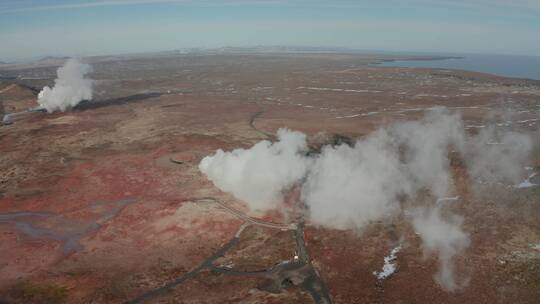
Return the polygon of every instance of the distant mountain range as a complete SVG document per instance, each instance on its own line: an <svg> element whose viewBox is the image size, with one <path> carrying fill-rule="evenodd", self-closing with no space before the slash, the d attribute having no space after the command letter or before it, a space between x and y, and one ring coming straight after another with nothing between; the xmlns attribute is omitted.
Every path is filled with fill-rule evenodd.
<svg viewBox="0 0 540 304"><path fill-rule="evenodd" d="M257 53L330 53L353 54L373 54L398 56L424 57L427 59L433 59L450 58L447 56L420 52L416 53L410 52L395 52L380 50L359 49L343 47L329 47L273 45L266 46L262 45L254 46L228 46L213 48L180 48L175 50L118 54L110 55L88 56L82 57L90 60L100 58L128 58L152 56L165 56L181 54L234 54ZM70 56L52 55L47 56L36 57L18 60L0 60L0 64L4 65L9 64L26 64L30 63L39 64L58 64L63 61L70 58Z"/></svg>
<svg viewBox="0 0 540 304"><path fill-rule="evenodd" d="M67 56L47 56L43 57L36 61L43 61L60 60L65 60L71 58Z"/></svg>

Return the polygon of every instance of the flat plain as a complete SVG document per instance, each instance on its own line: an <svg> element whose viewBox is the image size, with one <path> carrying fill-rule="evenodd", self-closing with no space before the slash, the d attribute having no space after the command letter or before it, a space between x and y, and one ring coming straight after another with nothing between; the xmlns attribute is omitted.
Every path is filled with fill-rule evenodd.
<svg viewBox="0 0 540 304"><path fill-rule="evenodd" d="M379 67L369 63L391 58L383 55L329 54L218 53L86 58L95 70L90 76L96 80L94 99L64 113L30 113L14 117L13 124L0 127L0 303L124 303L145 294L147 303L312 303L311 294L290 278L273 275L232 275L223 269L234 269L253 273L273 267L298 255L294 231L286 229L291 220L280 213L253 212L231 195L218 190L198 169L199 160L219 149L246 148L262 140L274 140L277 129L284 127L306 133L311 146L357 139L385 125L421 117L425 110L439 105L462 114L467 132L476 133L494 110L514 113L490 117L499 125L531 134L538 142L540 119L540 81L506 78L480 73L452 70ZM464 217L463 227L471 236L471 247L456 260L457 267L468 280L468 286L457 292L444 292L432 278L438 267L437 257L423 255L418 237L402 217L389 222L374 222L362 231L332 230L306 224L303 236L311 264L326 286L333 303L536 303L540 297L540 187L518 188L507 185L482 184L469 178L458 160L451 163L456 200L451 207ZM36 95L42 87L53 83L59 63L51 60L31 65L0 65L0 110L10 114L36 105ZM396 258L397 272L381 281L372 273L383 268L383 259L399 242L403 246ZM191 277L185 277L239 234L237 243ZM539 183L540 151L534 151L530 183ZM169 283L184 277L171 288L152 293ZM246 219L255 221L243 228Z"/></svg>

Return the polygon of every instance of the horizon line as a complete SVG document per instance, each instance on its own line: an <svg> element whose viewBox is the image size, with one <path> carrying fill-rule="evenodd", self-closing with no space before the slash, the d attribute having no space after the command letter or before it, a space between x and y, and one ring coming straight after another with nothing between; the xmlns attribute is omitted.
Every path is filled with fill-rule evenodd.
<svg viewBox="0 0 540 304"><path fill-rule="evenodd" d="M244 49L249 52L249 49L262 49L261 53L280 53L270 48L282 48L286 52L292 53L299 52L310 53L322 52L342 54L353 53L368 53L377 54L383 53L399 55L406 54L413 56L419 55L448 56L471 55L486 55L509 56L534 57L540 57L539 55L508 53L461 52L445 51L413 50L400 50L378 49L366 49L343 46L312 46L308 45L304 46L286 45L262 45L244 46L227 45L218 47L188 47L150 51L138 51L118 53L86 54L46 54L32 57L18 58L0 58L0 62L4 64L14 64L29 63L47 59L84 58L118 56L129 56L167 53L184 52L196 54L199 52L208 52L217 51L225 49Z"/></svg>

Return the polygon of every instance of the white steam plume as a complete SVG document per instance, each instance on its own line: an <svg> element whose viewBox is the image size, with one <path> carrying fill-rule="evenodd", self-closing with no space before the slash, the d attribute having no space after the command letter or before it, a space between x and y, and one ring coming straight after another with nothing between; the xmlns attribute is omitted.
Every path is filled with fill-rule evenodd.
<svg viewBox="0 0 540 304"><path fill-rule="evenodd" d="M470 173L475 178L487 182L499 182L516 184L520 181L524 172L524 168L528 160L530 153L533 148L533 142L530 137L513 131L496 129L493 125L481 130L478 135L470 139L467 144L465 160Z"/></svg>
<svg viewBox="0 0 540 304"><path fill-rule="evenodd" d="M412 223L414 228L422 240L425 254L438 253L440 268L435 276L435 280L446 290L451 291L455 291L466 284L457 284L454 272L454 265L452 261L454 257L468 247L470 243L469 235L461 229L462 218L457 216L452 216L446 219L442 217L440 207L435 207L431 208L425 208L414 210Z"/></svg>
<svg viewBox="0 0 540 304"><path fill-rule="evenodd" d="M91 79L85 78L86 74L90 73L92 70L90 65L82 63L76 59L68 59L64 65L57 70L57 74L58 78L55 80L55 84L53 88L46 86L41 91L38 96L38 102L40 106L44 108L50 113L57 111L61 111L63 112L70 109L83 100L88 100L92 99L93 87L93 82Z"/></svg>
<svg viewBox="0 0 540 304"><path fill-rule="evenodd" d="M295 132L285 129L279 129L278 134L279 141L275 143L267 141L261 141L249 149L237 149L230 152L219 150L213 155L205 157L199 164L199 169L221 190L232 193L235 197L248 203L249 207L255 210L268 210L278 207L282 200L282 192L290 187L304 176L308 167L309 160L301 154L307 150L306 136L299 132Z"/></svg>
<svg viewBox="0 0 540 304"><path fill-rule="evenodd" d="M465 136L462 121L458 115L450 114L443 108L438 108L426 113L424 118L418 121L399 123L386 129L380 129L364 139L358 140L353 147L343 145L335 147L327 146L315 161L302 189L302 197L309 208L311 221L315 224L338 229L351 228L359 230L371 222L393 216L401 210L399 198L403 196L414 197L419 190L427 190L436 197L446 196L450 187L450 180L448 150L451 146L463 151ZM457 232L461 232L459 221L444 221L438 213L431 213L429 217L413 217L413 224L423 240L426 251L438 252L441 269L435 278L444 289L452 291L457 288L451 262L454 255L468 246L460 246L468 242L468 235L464 233L459 234L459 241L456 245ZM441 229L420 233L431 226ZM427 234L435 231L439 234Z"/></svg>
<svg viewBox="0 0 540 304"><path fill-rule="evenodd" d="M306 149L305 134L283 130L278 131L280 141L273 144L265 140L248 149L240 149L229 152L219 151L201 161L199 168L220 189L231 193L255 209L268 209L278 207L284 191L291 188L296 184L301 185L301 198L307 207L309 219L313 224L336 229L350 229L361 230L369 223L394 216L403 211L401 202L403 198L415 199L420 190L436 197L445 197L453 186L449 166L449 151L454 150L463 156L473 179L488 176L493 180L513 180L517 178L532 148L531 140L527 136L507 131L482 133L473 137L467 136L460 115L449 113L445 108L434 108L418 121L404 122L378 130L356 142L352 147L345 144L323 147L319 155L309 156L303 153ZM469 236L460 227L462 222L457 216L441 213L441 206L413 212L410 218L413 226L422 239L425 253L437 252L441 266L435 280L445 289L451 291L463 286L455 281L452 259L469 245ZM505 145L492 145L485 142L495 134Z"/></svg>
<svg viewBox="0 0 540 304"><path fill-rule="evenodd" d="M438 197L444 196L448 191L450 181L448 152L450 147L459 150L463 150L465 136L463 124L461 118L458 114L450 114L446 108L439 107L428 111L422 119L418 121L413 121L397 124L391 127L391 131L404 155L401 158L408 176L408 182L413 192L406 193L411 195L421 188L426 188L434 195Z"/></svg>
<svg viewBox="0 0 540 304"><path fill-rule="evenodd" d="M358 140L353 147L343 145L335 147L326 146L312 167L302 190L302 197L310 209L310 218L313 223L338 229L349 228L361 229L367 224L384 216L390 216L395 210L399 211L398 197L403 195L414 196L420 189L426 189L436 196L443 196L448 192L450 178L449 173L448 146L463 146L463 128L459 116L447 113L445 109L439 108L427 113L422 120L397 124L387 129L380 129L364 139Z"/></svg>
<svg viewBox="0 0 540 304"><path fill-rule="evenodd" d="M302 198L309 208L310 220L315 224L338 229L345 229L349 228L360 229L371 221L378 219L394 211L398 211L396 201L398 193L409 191L406 175L399 160L399 156L393 139L386 130L380 130L365 139L357 142L353 147L342 145L336 147L328 146L324 147L320 156L315 160L302 190Z"/></svg>

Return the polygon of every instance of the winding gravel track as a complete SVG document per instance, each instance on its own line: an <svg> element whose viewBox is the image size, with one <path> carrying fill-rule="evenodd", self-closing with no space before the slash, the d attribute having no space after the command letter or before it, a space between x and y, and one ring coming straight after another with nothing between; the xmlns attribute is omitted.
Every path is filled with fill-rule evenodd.
<svg viewBox="0 0 540 304"><path fill-rule="evenodd" d="M263 221L258 219L251 218L242 212L227 205L212 197L204 197L189 200L196 203L215 203L233 215L245 221L239 228L232 239L223 246L211 256L200 263L197 267L183 275L159 288L147 292L124 304L133 304L144 303L157 296L162 295L168 292L178 285L196 276L201 270L208 269L217 273L234 276L241 276L264 277L273 280L280 288L288 288L282 284L294 277L301 279L300 287L310 293L313 299L316 304L330 304L331 300L327 288L312 264L305 245L304 234L304 223L302 218L299 223L285 224L281 224ZM295 234L297 258L279 264L264 270L252 271L243 271L219 267L214 265L214 261L225 255L226 252L239 243L241 234L248 225L257 225L267 228L285 230L293 230Z"/></svg>
<svg viewBox="0 0 540 304"><path fill-rule="evenodd" d="M202 198L192 200L196 203L199 202L208 202L215 203L233 215L251 224L273 229L288 230L296 230L298 226L294 223L288 224L284 224L268 222L253 218L248 216L242 212L227 205L223 203L216 199L209 197Z"/></svg>

